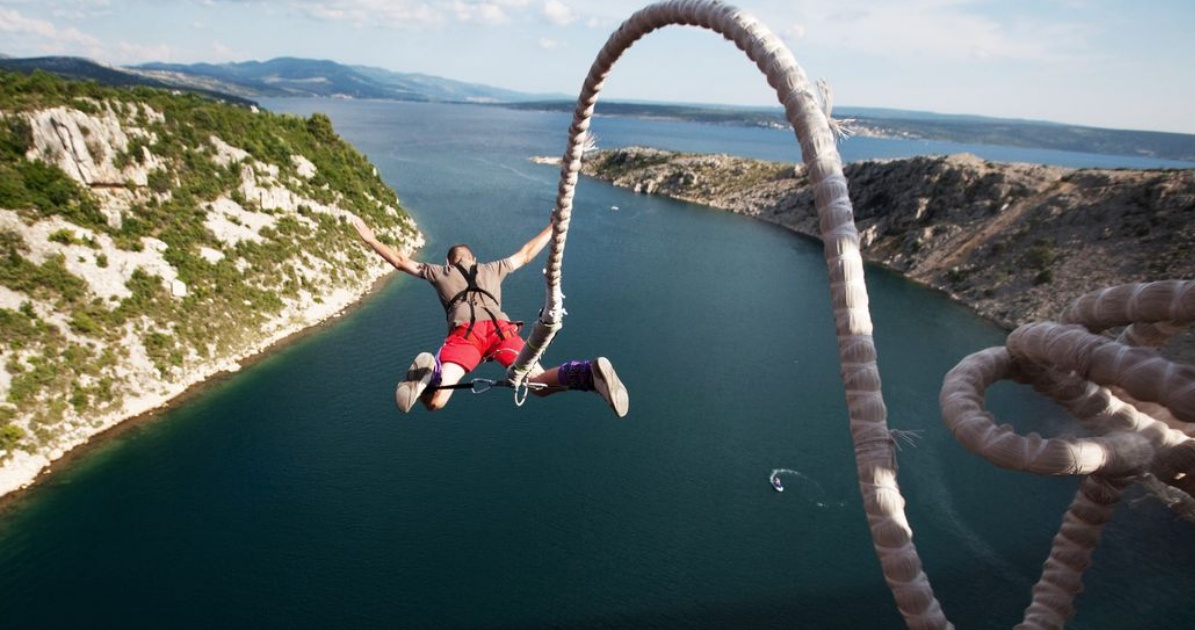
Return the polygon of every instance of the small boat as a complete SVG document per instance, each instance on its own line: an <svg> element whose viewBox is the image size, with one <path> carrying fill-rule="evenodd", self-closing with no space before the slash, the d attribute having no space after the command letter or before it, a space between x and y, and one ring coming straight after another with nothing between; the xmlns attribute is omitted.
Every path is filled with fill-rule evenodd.
<svg viewBox="0 0 1195 630"><path fill-rule="evenodd" d="M777 492L783 492L784 489L779 476L773 476L771 479L771 484Z"/></svg>
<svg viewBox="0 0 1195 630"><path fill-rule="evenodd" d="M609 209L616 211L620 209L619 206L615 205L613 205L609 207L611 208Z"/></svg>

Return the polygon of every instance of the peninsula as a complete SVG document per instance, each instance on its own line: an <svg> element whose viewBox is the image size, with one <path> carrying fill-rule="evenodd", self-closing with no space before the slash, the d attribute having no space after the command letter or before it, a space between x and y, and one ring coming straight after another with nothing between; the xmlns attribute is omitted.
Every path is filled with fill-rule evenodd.
<svg viewBox="0 0 1195 630"><path fill-rule="evenodd" d="M0 496L27 485L57 458L123 421L157 408L218 373L238 370L240 363L282 339L338 314L373 288L392 269L360 245L346 219L355 214L366 217L384 240L405 250L423 245L422 235L370 163L336 134L328 117L319 113L303 119L151 88L118 89L62 80L43 73L0 73L0 348Z"/></svg>
<svg viewBox="0 0 1195 630"><path fill-rule="evenodd" d="M1075 298L1094 289L1135 282L1195 278L1195 170L1110 170L995 163L965 155L851 162L845 168L864 258L945 293L1005 328L1054 318ZM591 152L583 160L582 173L640 193L665 196L754 217L816 239L820 235L810 185L800 166L720 155L687 154L637 147ZM1175 345L1183 356L1194 356L1189 334Z"/></svg>

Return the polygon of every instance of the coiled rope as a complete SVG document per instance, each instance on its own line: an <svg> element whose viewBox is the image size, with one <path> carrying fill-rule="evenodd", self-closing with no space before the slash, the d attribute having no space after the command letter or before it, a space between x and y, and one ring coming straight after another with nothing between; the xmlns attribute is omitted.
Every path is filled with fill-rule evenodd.
<svg viewBox="0 0 1195 630"><path fill-rule="evenodd" d="M946 376L940 399L949 430L969 449L1002 467L1048 475L1087 475L1065 517L1021 628L1059 628L1073 612L1073 598L1100 532L1127 485L1135 480L1169 496L1170 507L1189 505L1195 471L1195 446L1190 425L1195 408L1195 377L1190 368L1162 360L1149 350L1125 347L1137 343L1160 344L1195 318L1191 283L1160 283L1113 289L1080 299L1061 323L1026 326L1010 335L1008 347L972 354ZM562 259L585 140L598 95L615 61L640 38L667 25L690 25L714 31L744 51L775 91L795 134L812 187L829 276L834 320L859 484L875 550L901 614L910 628L952 628L933 592L915 548L896 477L895 456L881 389L858 235L834 133L815 96L814 88L787 48L767 27L737 8L710 0L672 0L648 6L632 15L608 39L591 66L577 100L560 171L547 265L545 302L528 342L506 376L515 387L524 382L563 324ZM1102 435L1083 439L1044 439L1035 434L1022 438L1007 427L997 427L982 405L984 388L1004 377L1026 382L1055 398ZM1119 340L1111 341L1095 334L1096 330L1131 324Z"/></svg>

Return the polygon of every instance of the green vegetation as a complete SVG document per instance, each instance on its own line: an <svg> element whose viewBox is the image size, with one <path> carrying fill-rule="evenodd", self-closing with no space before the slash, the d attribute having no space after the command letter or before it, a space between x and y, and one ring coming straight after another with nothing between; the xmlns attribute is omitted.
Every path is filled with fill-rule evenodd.
<svg viewBox="0 0 1195 630"><path fill-rule="evenodd" d="M1025 256L1025 262L1028 269L1036 271L1033 281L1035 285L1047 284L1053 280L1053 265L1057 257L1057 251L1053 242L1046 239L1038 239L1027 250Z"/></svg>
<svg viewBox="0 0 1195 630"><path fill-rule="evenodd" d="M306 207L295 213L267 208L241 193L242 173L251 168L258 179L269 177L298 195L360 214L380 228L412 230L386 211L389 206L402 211L395 193L379 178L368 160L337 135L329 117L318 113L306 118L277 114L150 88L115 88L61 79L39 71L29 75L0 71L0 209L16 212L27 224L56 216L73 226L52 231L47 240L62 246L84 246L96 251L94 255L71 255L70 262L110 268L112 251L139 252L165 244L163 256L186 286L185 295L173 295L164 279L137 267L125 285L128 296L105 298L92 294L86 281L71 272L62 254L31 261L29 245L18 231L0 229L0 285L30 298L17 310L0 308L0 338L5 339L4 366L11 378L7 400L0 400L0 451L24 442L44 442L56 436L58 423L67 412L104 411L118 404L122 384L114 371L129 335L137 338L164 379L190 361L238 352L260 336L260 327L278 315L286 300L305 290L317 295L339 282L359 277L369 256L344 221ZM98 197L52 163L24 157L34 147L31 115L58 106L93 116L119 120L129 141L125 147L109 146L95 128L80 126L87 150L98 163L107 159L118 169L156 165L145 173L145 186L123 178L118 186L133 194L133 203L114 220L103 212ZM259 230L260 242L223 243L206 227L215 201L223 197L268 216L274 225ZM296 264L300 259L333 271L326 287L304 277ZM219 155L221 141L248 154L248 159L230 163ZM12 423L16 418L29 418L29 432ZM222 255L214 262L200 254L203 248ZM299 170L304 161L314 165L314 175Z"/></svg>
<svg viewBox="0 0 1195 630"><path fill-rule="evenodd" d="M6 108L0 110L0 207L20 211L29 218L59 215L80 225L89 226L104 219L98 210L98 204L88 195L86 190L59 169L44 162L25 160L24 155L33 145L32 130L27 119ZM0 87L8 88L4 73L0 72ZM42 83L30 81L34 86Z"/></svg>
<svg viewBox="0 0 1195 630"><path fill-rule="evenodd" d="M610 179L616 179L629 173L639 171L654 166L668 164L682 154L664 151L648 150L640 151L616 151L599 153L596 158L596 167L608 175Z"/></svg>
<svg viewBox="0 0 1195 630"><path fill-rule="evenodd" d="M641 173L658 166L664 167L661 184L670 189L698 193L706 196L727 194L734 191L748 190L765 183L794 177L794 165L724 156L707 156L650 149L635 148L630 149L600 152L589 158L593 163L593 167L607 178L617 179L631 173Z"/></svg>

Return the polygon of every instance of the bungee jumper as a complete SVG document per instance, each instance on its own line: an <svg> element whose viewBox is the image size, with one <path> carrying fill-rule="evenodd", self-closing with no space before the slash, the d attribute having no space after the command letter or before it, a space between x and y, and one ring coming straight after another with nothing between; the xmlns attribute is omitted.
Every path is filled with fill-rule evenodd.
<svg viewBox="0 0 1195 630"><path fill-rule="evenodd" d="M448 249L444 265L419 262L378 240L373 230L360 217L354 217L353 225L361 239L396 269L429 282L436 291L447 318L448 332L437 354L423 352L417 356L396 388L396 404L405 414L419 401L432 412L444 408L455 389L470 388L478 394L497 383L487 380L481 389L474 383L461 383L462 379L482 362L493 360L505 367L513 364L525 344L520 335L520 323L513 322L502 310L501 285L506 276L532 261L550 241L552 230L551 223L509 257L481 264L467 244L457 244ZM602 397L618 417L625 417L629 408L628 393L608 358L598 357L592 360L568 361L548 370L535 363L526 384L527 390L539 397L567 390L593 391Z"/></svg>

